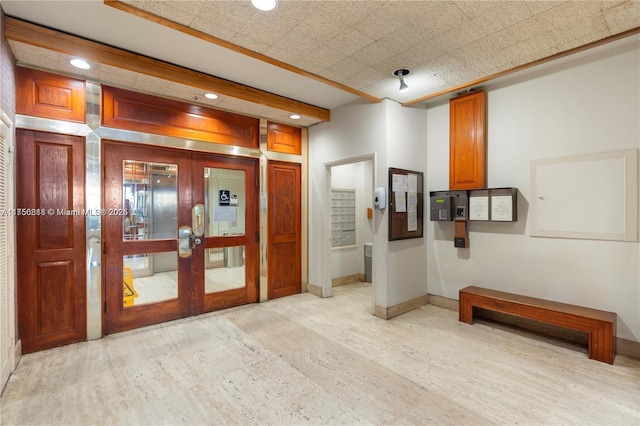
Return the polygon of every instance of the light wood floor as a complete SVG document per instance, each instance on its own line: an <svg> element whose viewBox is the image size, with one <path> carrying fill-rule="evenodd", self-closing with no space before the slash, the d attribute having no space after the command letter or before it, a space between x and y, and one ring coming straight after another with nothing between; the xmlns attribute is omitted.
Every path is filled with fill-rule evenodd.
<svg viewBox="0 0 640 426"><path fill-rule="evenodd" d="M322 299L307 293L260 304L246 306L109 336L105 338L24 356L1 397L1 425L22 424L176 424L359 424L519 424L640 425L640 361L618 355L613 366L588 359L586 349L484 323L469 325L457 321L457 313L430 305L386 321L370 315L371 289L369 284L353 284L334 288L332 298Z"/></svg>

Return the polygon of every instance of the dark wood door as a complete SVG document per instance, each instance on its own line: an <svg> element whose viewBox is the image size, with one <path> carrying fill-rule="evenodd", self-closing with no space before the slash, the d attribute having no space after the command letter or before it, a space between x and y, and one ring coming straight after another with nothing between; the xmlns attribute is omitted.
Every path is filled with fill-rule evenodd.
<svg viewBox="0 0 640 426"><path fill-rule="evenodd" d="M268 161L268 191L269 195L268 206L268 298L272 299L302 292L301 291L302 273L301 275L301 165L297 164L275 161Z"/></svg>
<svg viewBox="0 0 640 426"><path fill-rule="evenodd" d="M189 275L191 268L191 259L179 257L178 227L189 226L191 221L191 182L189 157L182 152L144 147L104 140L104 214L103 223L104 279L103 283L105 304L104 330L106 334L127 330L183 317L191 313L191 289L186 279L180 279ZM154 205L163 206L155 211ZM152 282L149 277L157 279Z"/></svg>
<svg viewBox="0 0 640 426"><path fill-rule="evenodd" d="M131 145L113 141L103 141L105 169L104 186L104 205L106 214L103 227L105 308L105 334L113 333L232 306L255 302L257 297L256 285L258 272L257 222L258 218L256 179L258 160L192 153L188 151ZM222 189L235 197L235 203L219 206L218 195Z"/></svg>
<svg viewBox="0 0 640 426"><path fill-rule="evenodd" d="M227 157L214 155L194 155L192 164L193 176L193 204L203 206L202 220L198 219L198 212L191 214L194 231L199 220L204 227L201 243L193 246L192 260L193 264L192 277L194 284L194 314L231 307L258 301L259 247L259 206L257 172L259 164L257 159ZM229 191L232 197L228 205L219 199L220 191ZM230 212L234 217L219 216Z"/></svg>
<svg viewBox="0 0 640 426"><path fill-rule="evenodd" d="M86 271L85 234L86 220L83 210L85 203L85 138L23 130L17 130L17 214L18 319L23 352L27 353L85 340L86 336Z"/></svg>

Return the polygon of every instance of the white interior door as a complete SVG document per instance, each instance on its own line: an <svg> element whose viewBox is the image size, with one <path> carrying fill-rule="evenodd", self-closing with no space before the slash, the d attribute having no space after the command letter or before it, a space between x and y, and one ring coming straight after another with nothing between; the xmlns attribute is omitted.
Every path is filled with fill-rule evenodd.
<svg viewBox="0 0 640 426"><path fill-rule="evenodd" d="M13 245L15 232L15 218L10 213L15 206L13 191L13 164L12 157L14 150L13 129L11 121L0 110L0 390L3 389L16 364L15 355L15 286L14 249Z"/></svg>

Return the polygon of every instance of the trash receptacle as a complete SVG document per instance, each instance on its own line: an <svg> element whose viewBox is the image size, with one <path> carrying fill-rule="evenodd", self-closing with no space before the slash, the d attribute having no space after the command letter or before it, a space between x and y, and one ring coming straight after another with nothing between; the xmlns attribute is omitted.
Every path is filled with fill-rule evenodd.
<svg viewBox="0 0 640 426"><path fill-rule="evenodd" d="M364 243L364 252L365 274L365 282L372 283L372 243Z"/></svg>
<svg viewBox="0 0 640 426"><path fill-rule="evenodd" d="M224 267L240 267L244 265L243 252L244 246L236 246L234 247L228 247L224 248Z"/></svg>
<svg viewBox="0 0 640 426"><path fill-rule="evenodd" d="M234 246L232 247L225 247L223 252L224 256L224 267L240 267L244 265L244 246ZM243 235L243 232L223 232L223 236L234 236Z"/></svg>

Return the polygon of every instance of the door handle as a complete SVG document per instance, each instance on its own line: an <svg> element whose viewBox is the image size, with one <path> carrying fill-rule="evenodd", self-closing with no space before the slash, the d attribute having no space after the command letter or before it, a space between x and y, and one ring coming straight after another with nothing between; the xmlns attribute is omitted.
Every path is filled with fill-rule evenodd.
<svg viewBox="0 0 640 426"><path fill-rule="evenodd" d="M204 226L203 222L204 208L204 204L195 204L192 209L192 224L194 228L192 233L198 237L202 237L204 234Z"/></svg>
<svg viewBox="0 0 640 426"><path fill-rule="evenodd" d="M178 241L179 257L187 257L191 256L192 252L192 238L191 227L185 226L179 228Z"/></svg>

